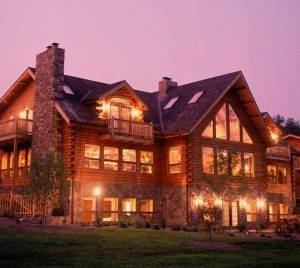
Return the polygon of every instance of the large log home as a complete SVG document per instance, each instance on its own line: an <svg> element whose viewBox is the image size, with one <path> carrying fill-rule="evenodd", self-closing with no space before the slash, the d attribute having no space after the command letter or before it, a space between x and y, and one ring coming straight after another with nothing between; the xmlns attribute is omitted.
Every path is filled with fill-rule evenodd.
<svg viewBox="0 0 300 268"><path fill-rule="evenodd" d="M1 191L17 193L20 185L26 183L27 179L22 170L30 166L31 154L46 152L52 150L61 152L67 164L68 175L71 185L65 212L71 223L95 221L96 199L94 190L97 186L101 189L100 206L104 221L117 221L128 215L140 215L151 222L159 222L163 219L169 224L198 224L197 206L201 203L210 200L223 206L223 225L232 227L241 221L257 224L281 218L292 212L293 204L290 170L288 165L277 165L281 160L273 149L273 159L267 159L267 147L276 146L271 137L271 133L259 110L243 75L240 71L180 86L169 78L165 77L159 83L159 90L152 93L135 90L125 81L108 84L70 76L64 74L64 49L58 47L58 43L53 43L47 50L37 55L35 68L28 68L4 95L0 102ZM220 193L213 191L212 184L224 186ZM275 175L270 179L271 168ZM284 178L278 176L285 173Z"/></svg>

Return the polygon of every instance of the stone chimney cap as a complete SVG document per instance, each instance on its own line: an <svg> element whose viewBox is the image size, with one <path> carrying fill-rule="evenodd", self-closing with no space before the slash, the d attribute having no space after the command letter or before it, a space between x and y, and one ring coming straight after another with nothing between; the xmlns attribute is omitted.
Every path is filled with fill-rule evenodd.
<svg viewBox="0 0 300 268"><path fill-rule="evenodd" d="M171 81L173 79L168 77L164 77L161 79Z"/></svg>
<svg viewBox="0 0 300 268"><path fill-rule="evenodd" d="M57 47L59 46L59 43L54 42L53 44L52 42L52 46Z"/></svg>
<svg viewBox="0 0 300 268"><path fill-rule="evenodd" d="M49 45L50 46L45 47L48 49L51 49L53 47Z"/></svg>

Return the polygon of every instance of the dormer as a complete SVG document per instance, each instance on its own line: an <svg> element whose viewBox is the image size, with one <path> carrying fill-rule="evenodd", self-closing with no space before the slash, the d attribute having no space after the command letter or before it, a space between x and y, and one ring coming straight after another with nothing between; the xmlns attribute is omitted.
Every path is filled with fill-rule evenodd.
<svg viewBox="0 0 300 268"><path fill-rule="evenodd" d="M270 113L265 112L261 114L263 115L262 116L269 132L272 139L275 144L278 144L282 135L282 132L278 126L269 114Z"/></svg>

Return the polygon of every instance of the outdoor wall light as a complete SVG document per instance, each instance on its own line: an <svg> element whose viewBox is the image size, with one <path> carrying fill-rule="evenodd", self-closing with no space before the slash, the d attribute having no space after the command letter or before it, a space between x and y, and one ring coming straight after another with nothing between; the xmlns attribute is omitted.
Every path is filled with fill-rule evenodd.
<svg viewBox="0 0 300 268"><path fill-rule="evenodd" d="M214 202L214 204L218 206L222 206L222 200L218 198L218 200L217 198Z"/></svg>
<svg viewBox="0 0 300 268"><path fill-rule="evenodd" d="M101 189L97 187L94 189L94 194L97 198L100 194L101 192Z"/></svg>
<svg viewBox="0 0 300 268"><path fill-rule="evenodd" d="M240 202L240 206L245 209L246 207L247 209L247 201L243 199L241 199Z"/></svg>
<svg viewBox="0 0 300 268"><path fill-rule="evenodd" d="M257 200L257 207L260 209L264 208L265 204L265 201L261 200Z"/></svg>

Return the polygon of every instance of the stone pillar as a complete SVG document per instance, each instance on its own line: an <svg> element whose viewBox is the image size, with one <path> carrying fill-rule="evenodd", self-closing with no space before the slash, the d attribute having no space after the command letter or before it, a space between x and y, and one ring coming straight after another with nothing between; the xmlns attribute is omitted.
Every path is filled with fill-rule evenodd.
<svg viewBox="0 0 300 268"><path fill-rule="evenodd" d="M64 57L65 53L64 49L59 48L57 43L53 43L47 50L37 55L36 60L35 83L35 92L33 114L33 127L32 150L33 154L43 154L49 151L53 151L60 150L60 144L59 117L58 113L55 109L55 101L63 98L64 65Z"/></svg>

